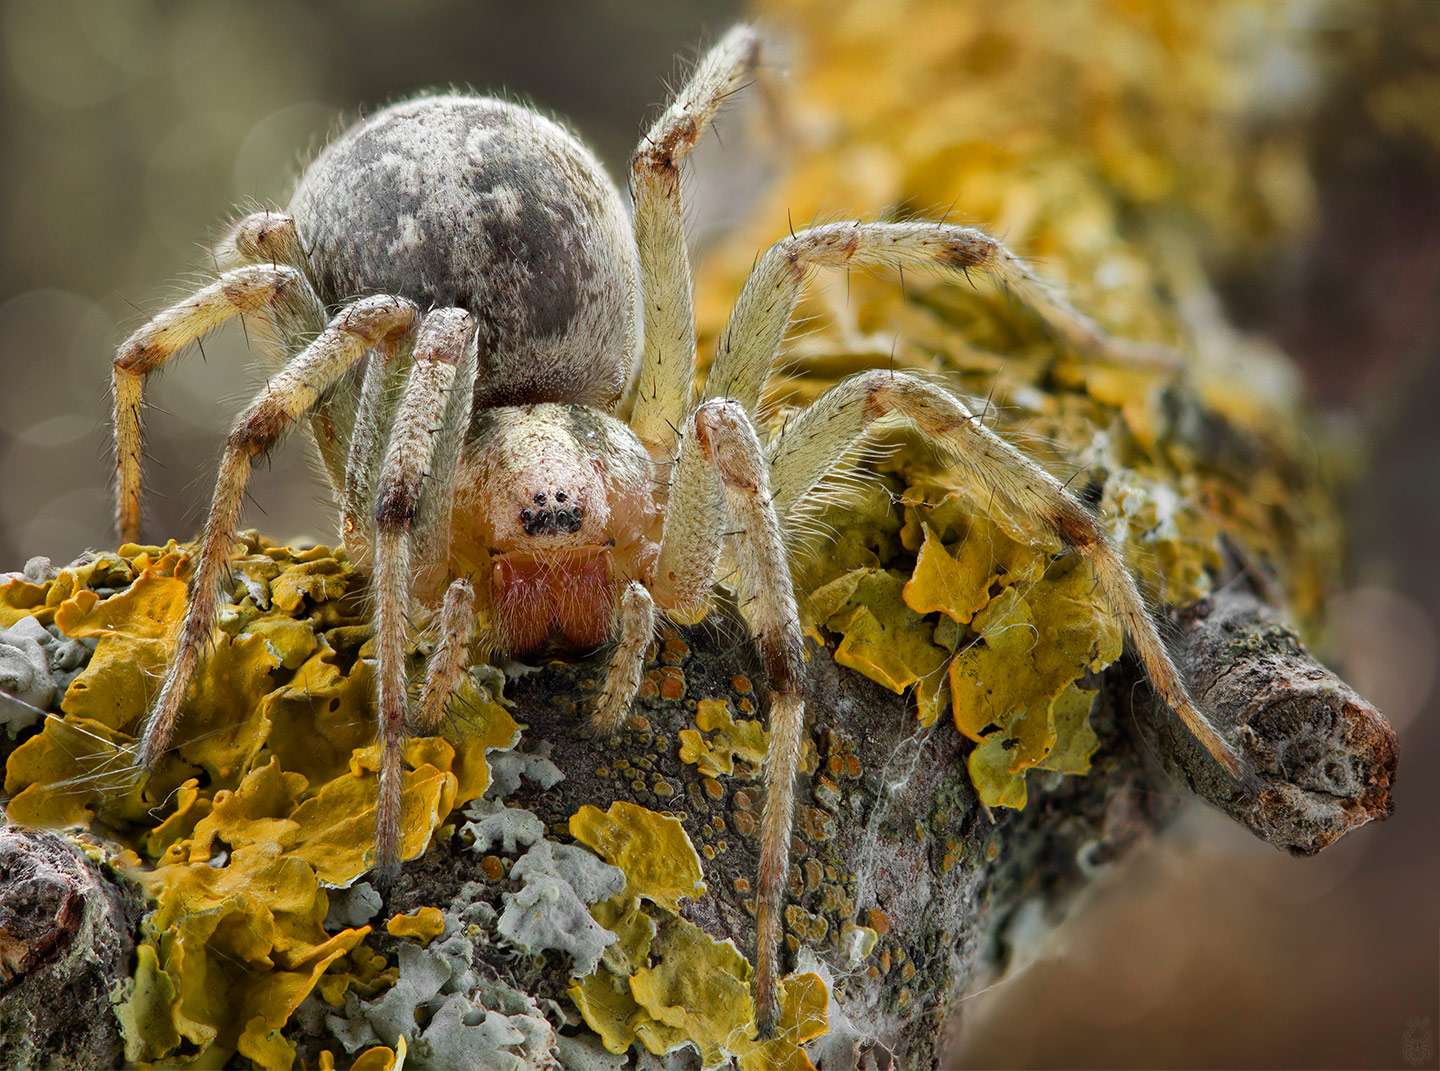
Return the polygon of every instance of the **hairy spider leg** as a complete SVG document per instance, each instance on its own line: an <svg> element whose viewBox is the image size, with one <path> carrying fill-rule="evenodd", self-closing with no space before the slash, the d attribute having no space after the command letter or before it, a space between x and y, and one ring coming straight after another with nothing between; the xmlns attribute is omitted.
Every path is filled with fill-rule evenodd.
<svg viewBox="0 0 1440 1071"><path fill-rule="evenodd" d="M769 746L766 762L766 801L762 823L755 995L758 1023L763 1036L771 1036L778 1020L778 957L781 934L779 908L786 882L793 798L803 724L803 644L782 533L772 503L764 454L750 419L740 404L717 398L701 404L685 424L676 470L696 477L673 483L659 557L664 582L657 576L657 603L665 610L693 610L701 601L708 605L722 539L728 528L736 550L736 584L741 612L757 642L764 662L769 704ZM717 511L711 512L712 491L717 484L723 496Z"/></svg>
<svg viewBox="0 0 1440 1071"><path fill-rule="evenodd" d="M282 264L299 269L313 288L315 277L313 267L300 239L292 216L269 208L240 218L214 247L214 259L221 270L247 264ZM348 491L350 456L354 446L353 427L362 393L337 384L311 411L309 423L310 436L336 501L342 505L342 538L354 504ZM321 299L317 297L305 303L300 315L295 315L287 305L276 309L261 323L261 341L272 344L263 347L276 368L308 345L329 322ZM397 342L376 348L387 364L397 358L408 362L408 337L401 337ZM369 547L345 542L356 561L362 560ZM365 497L362 508L368 512L372 498ZM384 435L380 431L378 451L383 451Z"/></svg>
<svg viewBox="0 0 1440 1071"><path fill-rule="evenodd" d="M419 318L413 303L392 296L362 298L342 310L318 337L269 380L251 405L240 415L229 433L188 591L188 602L161 690L148 717L136 765L152 767L168 744L192 674L209 639L219 605L221 582L227 572L229 555L253 464L273 447L297 419L312 409L327 390L353 368L373 346L412 332Z"/></svg>
<svg viewBox="0 0 1440 1071"><path fill-rule="evenodd" d="M374 506L376 486L388 443L388 437L412 366L413 354L408 346L377 348L366 364L348 448L341 494L341 537L357 566L367 568L372 565L375 530Z"/></svg>
<svg viewBox="0 0 1440 1071"><path fill-rule="evenodd" d="M449 702L471 662L471 648L476 632L476 597L474 588L469 579L461 577L452 581L446 591L441 612L438 640L428 662L421 696L413 719L415 727L422 735L433 735L439 728Z"/></svg>
<svg viewBox="0 0 1440 1071"><path fill-rule="evenodd" d="M802 287L812 268L823 266L877 266L965 272L972 268L993 276L1045 321L1052 330L1086 356L1111 362L1174 365L1179 359L1162 348L1138 345L1109 335L996 239L977 228L935 222L922 221L901 223L844 222L813 227L790 234L770 247L748 277L718 344L717 355L704 389L704 397L727 397L741 402L753 416L764 385L789 325Z"/></svg>
<svg viewBox="0 0 1440 1071"><path fill-rule="evenodd" d="M590 731L597 736L613 735L622 728L643 680L645 659L654 635L655 621L655 604L651 594L641 582L632 579L627 581L617 601L614 631L619 637L608 664L605 679L589 720Z"/></svg>
<svg viewBox="0 0 1440 1071"><path fill-rule="evenodd" d="M694 623L709 612L723 526L723 506L715 472L695 450L676 446L693 407L696 346L691 273L685 235L680 167L726 99L752 77L771 98L773 88L761 75L762 37L753 27L735 26L700 60L687 82L643 137L630 164L644 321L644 354L629 425L655 460L670 464L665 533L649 593L671 618ZM618 725L639 686L644 666L621 663L634 646L622 639L602 693L600 721ZM641 613L637 595L621 599L621 613ZM638 629L638 617L626 618Z"/></svg>
<svg viewBox="0 0 1440 1071"><path fill-rule="evenodd" d="M782 903L788 872L794 801L803 727L803 643L783 537L769 489L767 467L756 432L744 408L732 402L711 400L698 407L693 423L696 440L720 476L731 523L736 530L736 584L740 607L758 640L765 667L769 706L769 738L765 769L766 799L763 811L758 889L756 999L758 1024L763 1037L773 1035L780 1009L778 986Z"/></svg>
<svg viewBox="0 0 1440 1071"><path fill-rule="evenodd" d="M632 158L630 178L640 270L644 333L644 356L629 425L655 458L672 458L680 428L691 408L696 347L691 273L685 235L680 167L726 98L758 71L762 39L756 30L744 25L732 28L700 61L687 83L645 135Z"/></svg>
<svg viewBox="0 0 1440 1071"><path fill-rule="evenodd" d="M423 513L423 498L434 485L447 508L453 490L458 452L447 454L443 448L449 399L464 398L461 426L467 425L476 369L474 319L462 310L451 308L431 311L420 324L410 373L396 413L379 480L375 505L375 555L373 584L379 664L378 678L381 767L376 823L376 866L381 886L391 885L399 873L404 741L408 700L408 684L405 661L405 627L416 588L412 567L417 520ZM452 646L460 646L458 618L468 612L473 623L473 595L452 587L455 592L442 612L442 632L450 636ZM452 649L431 666L452 684L459 678L450 671L456 659ZM432 693L440 691L446 681L436 679L430 686ZM448 460L448 472L439 466Z"/></svg>
<svg viewBox="0 0 1440 1071"><path fill-rule="evenodd" d="M117 484L116 527L121 543L140 539L142 519L142 489L143 381L182 349L230 319L247 312L264 312L271 321L294 320L321 316L319 301L302 272L295 267L277 264L240 267L224 272L213 282L157 314L121 344L113 360L112 375Z"/></svg>

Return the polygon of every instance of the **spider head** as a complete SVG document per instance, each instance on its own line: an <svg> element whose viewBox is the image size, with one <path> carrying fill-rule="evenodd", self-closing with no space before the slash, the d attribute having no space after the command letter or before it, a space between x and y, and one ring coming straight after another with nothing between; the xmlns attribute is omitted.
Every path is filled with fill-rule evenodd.
<svg viewBox="0 0 1440 1071"><path fill-rule="evenodd" d="M585 651L605 641L609 634L613 591L606 521L608 511L603 488L593 467L561 452L522 472L511 494L499 496L491 520L493 532L491 586L500 631L514 654L533 650L552 637L561 647Z"/></svg>
<svg viewBox="0 0 1440 1071"><path fill-rule="evenodd" d="M608 542L607 524L609 512L604 485L592 464L586 459L556 452L522 471L509 488L496 495L489 515L493 551L504 553L519 551L539 556Z"/></svg>
<svg viewBox="0 0 1440 1071"><path fill-rule="evenodd" d="M552 640L570 650L588 650L608 640L613 615L615 524L612 481L615 467L604 433L609 418L589 415L582 407L542 404L488 409L473 430L469 445L471 471L456 494L457 529L452 519L452 533L484 553L488 564L490 592L500 644L511 654L525 654Z"/></svg>

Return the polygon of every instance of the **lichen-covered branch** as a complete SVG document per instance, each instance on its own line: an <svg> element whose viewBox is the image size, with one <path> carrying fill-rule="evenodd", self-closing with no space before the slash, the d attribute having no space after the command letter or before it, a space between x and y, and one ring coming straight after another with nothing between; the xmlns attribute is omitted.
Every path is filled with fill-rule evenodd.
<svg viewBox="0 0 1440 1071"><path fill-rule="evenodd" d="M982 807L965 760L973 746L947 721L922 724L913 700L835 663L835 637L809 647L809 727L785 924L790 973L782 1038L766 1047L754 1041L749 989L764 730L754 653L722 622L670 633L658 648L637 708L616 741L600 746L577 731L599 665L555 665L508 682L508 714L477 689L445 740L413 742L407 813L430 816L408 839L410 861L388 904L365 884L374 815L374 750L333 753L336 741L367 739L370 666L350 617L364 581L319 550L299 557L252 542L237 568L236 601L207 676L241 717L233 726L211 720L143 790L117 774L125 752L96 743L107 715L124 724L144 708L117 659L170 591L162 572L185 568L183 556L130 548L76 571L14 579L0 591L72 638L102 620L107 634L41 733L7 745L12 818L83 819L153 862L114 845L102 867L53 835L6 831L6 870L60 875L0 887L0 932L11 976L0 997L1 1048L60 1066L87 1066L87 1053L122 1044L130 1061L237 1052L255 1062L384 1066L404 1044L409 1066L541 1067L554 1055L568 1067L661 1066L654 1054L674 1050L705 1066L929 1066L957 996L1004 969L1010 919L1058 916L1073 890L1161 828L1180 798L1151 757L1158 752L1207 792L1199 761L1156 717L1125 706L1137 684L1123 661L1105 673L1087 724L1095 736L1088 777L1032 769L1024 809ZM1246 674L1245 694L1289 715L1287 725L1331 726L1342 689L1288 634L1266 625L1261 642L1180 643L1176 655L1203 695L1211 681ZM1265 836L1285 801L1314 796L1313 768L1330 772L1329 796L1354 796L1347 825L1389 813L1385 730L1317 734L1306 764L1268 761L1277 733L1263 714L1249 717L1248 755L1264 772ZM73 1007L51 995L79 970L100 1009L84 1052L60 1047ZM1185 618L1220 623L1256 613L1255 601L1223 593ZM114 899L135 882L148 892L152 913L138 930L135 902ZM1135 722L1158 725L1165 744L1135 739ZM90 734L90 765L72 745ZM64 746L71 776L58 777ZM1215 697L1221 718L1236 707Z"/></svg>
<svg viewBox="0 0 1440 1071"><path fill-rule="evenodd" d="M1240 737L1260 782L1253 792L1242 789L1223 774L1174 719L1164 716L1140 719L1166 767L1201 797L1271 844L1298 855L1313 855L1356 827L1390 815L1397 758L1395 733L1378 710L1319 662L1277 612L1249 593L1228 588L1180 612L1176 654L1187 668L1196 694L1224 729Z"/></svg>
<svg viewBox="0 0 1440 1071"><path fill-rule="evenodd" d="M167 754L146 778L133 773L133 749L185 601L189 548L126 546L58 570L38 561L0 584L0 741L7 815L16 825L88 829L113 847L97 866L80 838L6 830L0 866L48 877L0 885L0 1051L9 1062L83 1066L122 1047L126 1061L270 1066L586 1068L929 1066L955 998L1004 968L1012 921L1057 915L1074 890L1164 826L1188 787L1277 846L1306 853L1389 811L1395 743L1386 725L1249 596L1230 590L1233 554L1303 629L1319 621L1342 554L1337 513L1283 357L1225 323L1201 268L1302 228L1311 198L1300 131L1269 99L1259 124L1245 110L1271 80L1266 49L1217 52L1217 25L1287 26L1285 8L1239 1L1153 11L1078 4L1061 23L1045 0L970 7L920 0L898 21L884 4L770 0L770 14L797 39L796 160L699 276L696 328L703 362L752 263L795 219L955 212L1001 230L1106 329L1183 354L1182 370L1092 362L984 284L855 277L801 302L808 333L786 345L787 368L765 391L770 426L862 366L911 369L974 397L979 415L1093 506L1156 606L1179 607L1175 655L1210 714L1237 737L1260 777L1253 793L1231 783L1146 696L1091 572L912 439L876 443L859 488L822 487L813 531L798 533L795 580L807 631L807 728L785 919L784 1010L775 1042L758 1042L750 987L761 766L767 749L763 678L743 629L726 615L660 636L636 706L615 742L597 743L578 731L602 681L598 661L511 674L475 667L440 736L411 739L406 751L402 878L387 903L370 888L378 759L367 581L338 549L280 549L249 535L234 550L216 633ZM86 1049L64 1049L62 1029L83 1015L54 995L77 967L116 1012L88 1015ZM149 914L110 910L114 889L142 888ZM417 627L413 670L434 637Z"/></svg>

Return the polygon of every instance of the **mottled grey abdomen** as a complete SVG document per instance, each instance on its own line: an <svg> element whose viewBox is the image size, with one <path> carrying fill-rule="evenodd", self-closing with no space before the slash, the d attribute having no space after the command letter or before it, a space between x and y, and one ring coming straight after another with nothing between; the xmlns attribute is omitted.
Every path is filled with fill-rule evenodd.
<svg viewBox="0 0 1440 1071"><path fill-rule="evenodd" d="M591 153L563 128L530 110L492 98L447 95L405 101L386 108L345 131L304 171L289 208L310 261L319 295L332 310L356 296L383 293L404 296L427 308L455 305L470 312L478 321L479 358L475 401L481 406L557 401L611 408L626 386L637 356L639 311L635 244L628 213L614 184Z"/></svg>

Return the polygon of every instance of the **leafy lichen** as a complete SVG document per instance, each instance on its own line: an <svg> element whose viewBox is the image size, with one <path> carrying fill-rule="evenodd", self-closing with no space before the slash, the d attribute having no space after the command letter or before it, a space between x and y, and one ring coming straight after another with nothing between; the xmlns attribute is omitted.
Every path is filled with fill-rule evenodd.
<svg viewBox="0 0 1440 1071"><path fill-rule="evenodd" d="M371 667L356 642L365 635L355 612L337 604L351 583L349 566L325 547L294 553L249 540L240 550L220 634L198 673L177 745L146 779L132 771L129 758L185 601L186 548L128 546L65 570L42 584L14 578L0 587L7 620L46 617L69 639L97 641L94 654L39 731L14 749L6 764L7 815L17 823L45 826L92 825L132 848L135 874L154 901L134 985L121 1012L131 1061L175 1059L221 1063L237 1052L264 1066L291 1066L295 1050L279 1031L329 967L356 949L368 926L326 933L327 886L345 886L372 865L378 754L370 708ZM485 750L513 745L519 729L503 708L476 695L467 732L456 739L418 738L406 747L404 856L415 857L455 807L483 794L489 782Z"/></svg>
<svg viewBox="0 0 1440 1071"><path fill-rule="evenodd" d="M719 1067L733 1057L745 1071L776 1067L813 1070L802 1044L824 1032L828 995L824 983L812 973L784 980L782 1014L775 1039L757 1042L749 962L729 941L718 941L679 914L679 899L704 894L700 859L679 821L623 802L604 812L586 806L571 819L571 832L625 872L625 890L592 908L595 919L617 938L595 971L574 983L569 993L588 1025L599 1034L609 1052L623 1053L637 1040L656 1056L693 1045L705 1068ZM710 726L724 724L712 707Z"/></svg>

